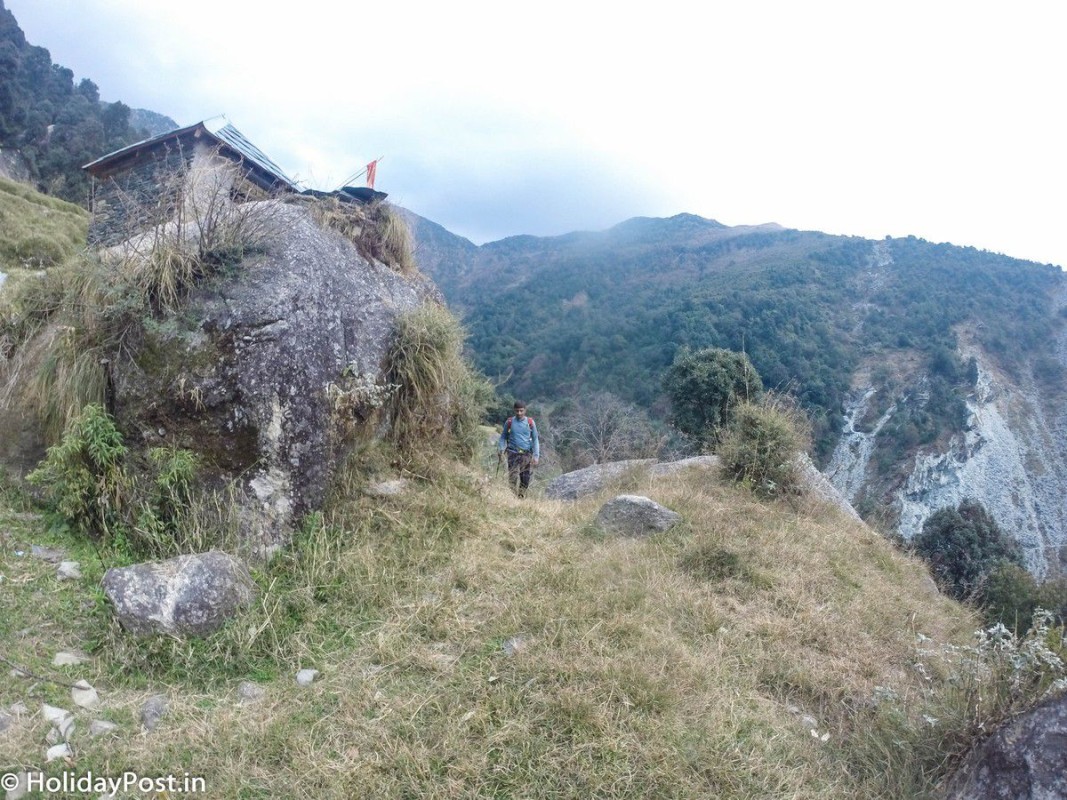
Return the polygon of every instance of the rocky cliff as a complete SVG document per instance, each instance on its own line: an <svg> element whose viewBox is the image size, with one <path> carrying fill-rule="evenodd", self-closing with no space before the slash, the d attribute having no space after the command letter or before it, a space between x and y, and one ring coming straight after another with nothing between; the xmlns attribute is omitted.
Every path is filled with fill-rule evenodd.
<svg viewBox="0 0 1067 800"><path fill-rule="evenodd" d="M888 490L888 499L898 519L898 531L907 539L916 535L931 512L972 497L983 503L1001 527L1020 542L1028 568L1038 576L1062 573L1067 567L1067 410L1061 369L1067 368L1067 330L1060 328L1055 346L1058 365L1036 364L1027 353L1016 352L1010 373L966 331L959 331L960 355L964 360L974 358L978 378L967 400L967 428L940 444L918 449L903 480ZM886 389L869 382L869 375L863 375L845 408L841 439L825 472L838 489L855 504L867 493L885 490L871 474L880 432L909 398L904 391L882 401L884 410L871 425L859 425L857 421L871 417L872 400ZM1054 299L1059 313L1067 304L1067 288L1061 286ZM924 376L908 385L913 393Z"/></svg>

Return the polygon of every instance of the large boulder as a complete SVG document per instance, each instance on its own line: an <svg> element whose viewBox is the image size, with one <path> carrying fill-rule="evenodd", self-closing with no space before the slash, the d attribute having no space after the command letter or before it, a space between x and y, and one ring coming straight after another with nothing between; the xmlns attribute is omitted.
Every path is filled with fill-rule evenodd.
<svg viewBox="0 0 1067 800"><path fill-rule="evenodd" d="M807 453L801 453L796 460L796 466L800 473L801 483L809 493L817 497L856 520L863 522L862 518L852 505L824 474L820 472L811 460Z"/></svg>
<svg viewBox="0 0 1067 800"><path fill-rule="evenodd" d="M682 516L646 497L633 495L619 495L602 506L596 518L596 526L606 532L624 536L640 537L668 530L681 521Z"/></svg>
<svg viewBox="0 0 1067 800"><path fill-rule="evenodd" d="M1062 694L1046 701L1028 713L1006 724L972 752L950 781L945 796L946 800L991 800L998 797L1007 800L1061 800L1067 797L1067 695Z"/></svg>
<svg viewBox="0 0 1067 800"><path fill-rule="evenodd" d="M239 560L225 553L214 551L208 553L179 556L162 562L147 562L129 567L109 569L104 577L103 587L121 625L129 632L139 636L158 634L201 637L209 635L251 603L255 595L254 585L246 566Z"/></svg>
<svg viewBox="0 0 1067 800"><path fill-rule="evenodd" d="M655 459L634 459L595 465L561 475L549 483L545 490L545 496L552 499L573 500L602 491L612 482L635 470L643 470L655 463Z"/></svg>
<svg viewBox="0 0 1067 800"><path fill-rule="evenodd" d="M242 529L256 551L268 551L286 540L295 519L320 505L354 428L374 435L383 423L379 409L387 392L383 368L398 316L437 296L431 283L417 272L405 274L362 256L351 240L319 225L305 206L268 202L256 204L262 218L254 223L266 228L264 252L245 257L236 267L192 294L182 311L150 327L133 361L114 362L114 414L127 438L146 447L170 445L200 453L207 476L220 486L233 479L239 480Z"/></svg>

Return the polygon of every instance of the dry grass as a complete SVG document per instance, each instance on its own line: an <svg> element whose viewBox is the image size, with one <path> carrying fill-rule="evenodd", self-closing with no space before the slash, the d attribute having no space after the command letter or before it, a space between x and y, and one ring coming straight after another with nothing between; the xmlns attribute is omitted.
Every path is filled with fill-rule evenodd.
<svg viewBox="0 0 1067 800"><path fill-rule="evenodd" d="M641 541L606 538L589 526L599 502L519 501L489 475L454 466L433 482L418 482L400 498L374 500L355 494L337 500L327 516L310 520L292 549L262 576L260 607L235 627L200 645L143 646L96 652L92 676L106 701L101 715L124 723L127 732L115 739L76 738L76 768L106 772L110 763L154 775L182 768L206 777L212 796L320 798L375 797L924 797L961 746L957 732L923 722L922 713L940 717L952 697L947 676L924 677L915 670L917 632L937 642L966 641L976 622L968 612L924 589L924 569L869 531L826 507L767 504L700 473L629 486L682 513L685 523L669 533ZM135 735L134 708L150 688L167 690L175 699L160 731ZM27 735L7 739L13 764L40 763L39 724ZM268 693L258 704L239 706L235 686L240 679L257 680ZM292 681L296 667L317 667L324 677L304 690ZM19 698L5 688L0 706Z"/></svg>
<svg viewBox="0 0 1067 800"><path fill-rule="evenodd" d="M405 275L413 274L416 270L413 239L406 222L392 206L384 202L365 204L340 200L334 197L316 199L312 207L313 212L320 225L340 233L356 246L361 256L369 260L376 260Z"/></svg>
<svg viewBox="0 0 1067 800"><path fill-rule="evenodd" d="M70 203L38 193L32 188L0 177L0 271L7 273L20 269L35 270L46 269L64 262L72 257L85 246L88 223L88 216L84 209Z"/></svg>

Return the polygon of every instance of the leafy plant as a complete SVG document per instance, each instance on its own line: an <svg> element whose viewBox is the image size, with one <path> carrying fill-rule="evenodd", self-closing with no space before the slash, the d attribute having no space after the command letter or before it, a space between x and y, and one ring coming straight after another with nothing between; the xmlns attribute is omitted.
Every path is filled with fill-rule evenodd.
<svg viewBox="0 0 1067 800"><path fill-rule="evenodd" d="M734 409L732 421L725 430L717 449L723 472L729 479L747 486L760 495L770 497L782 496L797 493L800 483L800 474L797 457L806 447L809 440L806 420L796 404L781 396L769 395L761 403L743 402Z"/></svg>
<svg viewBox="0 0 1067 800"><path fill-rule="evenodd" d="M124 530L123 509L127 497L128 481L122 462L127 450L113 421L100 405L90 404L70 423L61 441L49 449L45 461L27 477L29 481L42 487L49 502L71 527L94 539L107 541Z"/></svg>
<svg viewBox="0 0 1067 800"><path fill-rule="evenodd" d="M707 348L697 351L681 350L663 378L663 385L671 403L672 419L676 427L702 444L713 442L721 429L729 423L736 407L741 403L758 401L764 388L758 374L745 353L731 351L720 348Z"/></svg>
<svg viewBox="0 0 1067 800"><path fill-rule="evenodd" d="M913 540L912 547L929 565L934 578L943 589L957 599L972 598L978 594L983 580L1002 563L1023 564L1018 544L1002 530L982 504L972 499L964 499L956 508L946 507L937 511L926 520L921 531Z"/></svg>

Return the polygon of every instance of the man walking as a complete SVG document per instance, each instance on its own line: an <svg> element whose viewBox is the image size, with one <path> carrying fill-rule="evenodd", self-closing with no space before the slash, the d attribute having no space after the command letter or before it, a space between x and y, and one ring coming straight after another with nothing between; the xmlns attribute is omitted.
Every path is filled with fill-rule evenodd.
<svg viewBox="0 0 1067 800"><path fill-rule="evenodd" d="M502 459L504 453L507 453L509 484L520 498L525 496L529 485L532 469L538 464L540 451L538 432L533 419L526 416L525 402L516 401L514 405L514 415L507 419L498 442L498 460Z"/></svg>

